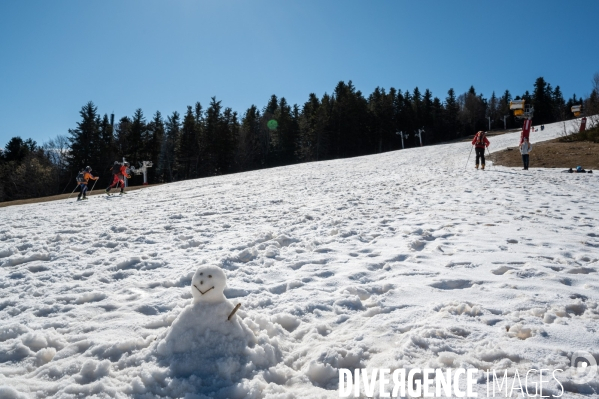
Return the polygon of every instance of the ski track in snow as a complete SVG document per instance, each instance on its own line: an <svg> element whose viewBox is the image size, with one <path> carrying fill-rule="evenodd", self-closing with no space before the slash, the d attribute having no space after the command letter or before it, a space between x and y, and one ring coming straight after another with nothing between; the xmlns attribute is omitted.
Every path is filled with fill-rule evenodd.
<svg viewBox="0 0 599 399"><path fill-rule="evenodd" d="M243 304L238 315L269 334L284 355L280 364L244 383L249 389L246 397L337 397L338 368L467 367L505 369L568 368L572 352L585 349L599 359L599 202L598 175L563 174L560 170L495 167L487 160L487 171L474 171L469 142L403 150L372 156L306 164L169 184L131 192L125 197L92 196L87 202L60 201L0 208L0 391L10 397L155 397L157 390L135 388L141 375L154 366L150 357L136 357L164 332L191 299L190 281L199 264L219 264L228 276L227 298ZM568 370L563 375L566 397L599 393L598 379L584 385L570 384ZM493 151L518 144L519 132L490 138ZM556 123L531 134L532 143L557 137L562 127ZM181 397L174 389L161 391L163 396ZM477 387L480 396L486 394L482 376Z"/></svg>

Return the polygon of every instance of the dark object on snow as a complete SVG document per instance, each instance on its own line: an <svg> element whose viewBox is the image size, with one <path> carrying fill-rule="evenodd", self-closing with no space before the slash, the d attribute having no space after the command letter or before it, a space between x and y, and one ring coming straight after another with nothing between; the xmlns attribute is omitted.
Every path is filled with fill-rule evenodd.
<svg viewBox="0 0 599 399"><path fill-rule="evenodd" d="M592 170L587 171L582 168L583 167L578 166L575 170L573 168L569 168L569 169L562 172L563 173L593 173Z"/></svg>
<svg viewBox="0 0 599 399"><path fill-rule="evenodd" d="M238 303L234 308L229 315L227 320L229 320L230 321L232 317L237 311L240 308L241 304L242 303Z"/></svg>

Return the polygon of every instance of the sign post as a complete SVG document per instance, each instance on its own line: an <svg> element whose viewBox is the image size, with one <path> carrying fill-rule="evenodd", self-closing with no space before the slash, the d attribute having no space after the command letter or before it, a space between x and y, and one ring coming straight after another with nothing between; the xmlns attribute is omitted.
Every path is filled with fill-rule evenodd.
<svg viewBox="0 0 599 399"><path fill-rule="evenodd" d="M584 132L586 128L586 117L583 117L581 120L581 122L579 132Z"/></svg>

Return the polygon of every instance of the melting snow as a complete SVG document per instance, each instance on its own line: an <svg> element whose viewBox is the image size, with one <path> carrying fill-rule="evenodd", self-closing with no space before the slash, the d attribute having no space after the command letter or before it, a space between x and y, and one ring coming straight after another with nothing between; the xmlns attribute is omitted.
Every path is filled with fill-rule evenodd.
<svg viewBox="0 0 599 399"><path fill-rule="evenodd" d="M476 171L468 157L470 146L467 142L397 151L373 156L298 165L164 185L132 192L126 197L93 196L86 202L60 201L0 208L0 394L3 398L148 397L183 397L206 398L221 395L243 398L337 397L339 368L424 368L467 367L505 369L562 368L566 398L578 393L598 395L598 379L579 386L570 380L570 356L577 351L588 351L599 359L599 226L598 175L563 174L560 170L536 169L533 151L530 171L488 165L486 171ZM209 364L204 367L191 337L184 334L194 328L191 285L195 271L204 264L222 267L228 280L225 296L242 305L236 316L244 327L237 332L237 344L225 345L226 337L210 336ZM519 133L489 138L494 151L518 144ZM556 123L531 135L533 143L557 137L563 127ZM197 370L220 370L211 381ZM478 380L479 397L486 395L484 381ZM247 333L255 340L245 351ZM181 353L172 349L179 346L190 349ZM227 362L236 355L239 363Z"/></svg>

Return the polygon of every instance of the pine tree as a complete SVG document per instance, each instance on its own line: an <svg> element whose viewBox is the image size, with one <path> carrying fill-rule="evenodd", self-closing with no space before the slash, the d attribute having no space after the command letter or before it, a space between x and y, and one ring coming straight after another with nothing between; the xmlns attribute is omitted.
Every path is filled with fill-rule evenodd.
<svg viewBox="0 0 599 399"><path fill-rule="evenodd" d="M466 134L469 135L473 134L479 130L486 130L487 126L485 118L487 104L482 95L477 95L473 86L471 86L468 92L463 94L458 98L458 102L460 105L459 118Z"/></svg>
<svg viewBox="0 0 599 399"><path fill-rule="evenodd" d="M266 106L262 112L262 129L267 133L268 137L268 149L266 158L268 166L275 166L277 161L276 154L276 141L272 132L274 130L278 127L278 123L275 118L275 113L278 108L278 98L276 95L272 95Z"/></svg>
<svg viewBox="0 0 599 399"><path fill-rule="evenodd" d="M404 144L405 148L412 147L416 139L414 134L415 130L419 127L417 122L413 104L412 97L410 91L406 90L403 96L403 104L400 111L399 116L399 121L400 129L404 134L408 134L407 140L404 140Z"/></svg>
<svg viewBox="0 0 599 399"><path fill-rule="evenodd" d="M432 142L438 142L443 140L444 136L444 112L443 105L438 97L434 97L432 104L432 132L427 136L432 138Z"/></svg>
<svg viewBox="0 0 599 399"><path fill-rule="evenodd" d="M255 105L252 105L243 116L240 130L238 152L239 167L243 170L252 170L265 166L265 151L264 138L262 137L261 120L260 112Z"/></svg>
<svg viewBox="0 0 599 399"><path fill-rule="evenodd" d="M417 128L423 126L423 103L422 96L418 87L415 87L413 91L412 98L412 105L414 112L414 122Z"/></svg>
<svg viewBox="0 0 599 399"><path fill-rule="evenodd" d="M499 101L496 96L494 91L493 91L488 103L487 116L491 118L492 127L493 126L494 126L496 122L500 119L499 110Z"/></svg>
<svg viewBox="0 0 599 399"><path fill-rule="evenodd" d="M510 90L506 90L502 96L499 101L499 108L498 110L502 120L507 114L508 118L505 118L506 128L510 128L515 125L514 119L511 114L510 107L510 102L512 101L512 97L509 91Z"/></svg>
<svg viewBox="0 0 599 399"><path fill-rule="evenodd" d="M332 148L333 144L332 136L333 126L332 122L333 106L333 101L330 95L325 93L320 102L316 117L316 133L317 133L315 145L316 161L333 158L333 152Z"/></svg>
<svg viewBox="0 0 599 399"><path fill-rule="evenodd" d="M454 89L452 88L448 90L448 95L445 100L445 124L447 127L447 134L446 139L452 139L458 137L459 127L459 122L458 118L459 110L459 105L456 98Z"/></svg>
<svg viewBox="0 0 599 399"><path fill-rule="evenodd" d="M148 182L152 183L166 181L165 177L159 173L158 169L160 162L160 156L164 138L165 136L165 126L160 112L156 111L151 122L147 125L151 135L149 147L149 160L153 162L153 167L149 169L147 173L148 177Z"/></svg>
<svg viewBox="0 0 599 399"><path fill-rule="evenodd" d="M402 116L404 104L404 97L400 88L396 93L395 98L393 102L394 114L394 128L395 132L394 139L394 148L401 149L401 141L402 137L399 136L398 132L404 132L404 128L402 122Z"/></svg>
<svg viewBox="0 0 599 399"><path fill-rule="evenodd" d="M21 137L17 136L10 139L6 145L4 150L2 153L2 161L7 162L13 161L19 163L23 162L26 157L37 149L37 143L31 139L23 140Z"/></svg>
<svg viewBox="0 0 599 399"><path fill-rule="evenodd" d="M319 132L318 131L318 116L320 105L320 101L314 93L310 93L308 101L303 106L300 118L299 125L300 128L297 152L297 159L301 162L307 162L319 160L318 156L317 145Z"/></svg>
<svg viewBox="0 0 599 399"><path fill-rule="evenodd" d="M427 88L423 96L422 115L420 120L421 124L425 129L425 135L423 138L423 143L427 144L433 142L436 134L434 127L433 116L433 97L431 91Z"/></svg>
<svg viewBox="0 0 599 399"><path fill-rule="evenodd" d="M552 97L552 112L554 121L561 121L565 119L566 115L566 106L564 98L559 85L553 90Z"/></svg>
<svg viewBox="0 0 599 399"><path fill-rule="evenodd" d="M162 142L158 168L158 174L164 179L169 182L174 182L177 178L177 172L175 168L177 162L176 155L178 149L180 137L180 114L175 110L172 115L167 117L167 121L165 125L165 133Z"/></svg>
<svg viewBox="0 0 599 399"><path fill-rule="evenodd" d="M97 163L94 164L95 175L101 177L103 182L110 182L112 178L110 168L115 160L117 159L116 148L114 134L114 128L109 119L107 114L105 114L99 124L99 134L100 140L98 146L100 149L100 157Z"/></svg>
<svg viewBox="0 0 599 399"><path fill-rule="evenodd" d="M199 149L198 145L199 141L197 134L199 130L196 125L196 117L191 106L188 106L181 128L181 136L179 149L177 155L179 166L179 177L182 179L188 179L192 177L198 177L198 173L196 166L198 165Z"/></svg>
<svg viewBox="0 0 599 399"><path fill-rule="evenodd" d="M534 117L535 123L540 124L550 123L553 122L552 107L552 95L549 93L553 91L550 86L545 81L543 77L539 77L535 82L532 98L532 104L534 108Z"/></svg>
<svg viewBox="0 0 599 399"><path fill-rule="evenodd" d="M201 166L201 162L205 155L206 154L204 146L205 128L205 114L202 106L200 102L196 102L194 108L195 130L196 141L195 146L197 153L195 157L195 164L193 167L194 171L194 176L199 177L203 176L203 172Z"/></svg>
<svg viewBox="0 0 599 399"><path fill-rule="evenodd" d="M297 134L291 108L287 103L286 99L282 97L279 102L273 115L273 119L277 123L269 126L271 134L271 141L273 160L273 164L279 166L294 163L295 159L294 157L295 143L297 139Z"/></svg>
<svg viewBox="0 0 599 399"><path fill-rule="evenodd" d="M396 96L396 91L392 88L392 93L387 94L385 90L377 87L368 99L368 106L370 125L370 131L373 141L374 146L373 151L378 153L392 149L391 147L393 138L395 134L395 121L394 100Z"/></svg>
<svg viewBox="0 0 599 399"><path fill-rule="evenodd" d="M226 107L222 115L222 120L219 126L219 132L217 138L217 168L220 174L224 174L234 172L236 168L235 159L237 148L236 148L239 132L239 124L236 111L235 113L231 108Z"/></svg>
<svg viewBox="0 0 599 399"><path fill-rule="evenodd" d="M357 91L351 80L347 84L341 80L335 88L333 95L329 97L330 111L330 115L328 115L330 126L329 133L330 137L328 140L331 145L331 157L336 158L360 155L366 150L368 138L367 133L367 129L369 114L367 102L360 91Z"/></svg>
<svg viewBox="0 0 599 399"><path fill-rule="evenodd" d="M206 156L203 163L203 167L207 176L212 176L221 174L223 172L219 168L219 159L222 155L218 153L224 149L220 148L219 136L222 132L222 110L221 101L216 101L216 97L212 97L210 104L206 112L206 119L205 136L204 140L206 148Z"/></svg>
<svg viewBox="0 0 599 399"><path fill-rule="evenodd" d="M128 147L124 155L126 156L131 165L139 165L143 159L143 155L146 151L147 145L148 145L147 141L149 137L147 131L145 118L141 109L137 109L133 116L128 138Z"/></svg>
<svg viewBox="0 0 599 399"><path fill-rule="evenodd" d="M77 123L77 128L73 129L69 129L70 154L69 155L69 168L74 175L80 169L90 165L93 161L99 158L98 154L101 149L100 130L98 124L99 118L97 112L97 108L91 101L82 107L80 113L82 120Z"/></svg>
<svg viewBox="0 0 599 399"><path fill-rule="evenodd" d="M114 137L115 141L116 157L119 162L122 162L122 158L124 157L130 160L129 158L129 150L131 146L129 139L130 139L130 133L132 122L127 116L123 116L118 122L114 128Z"/></svg>

